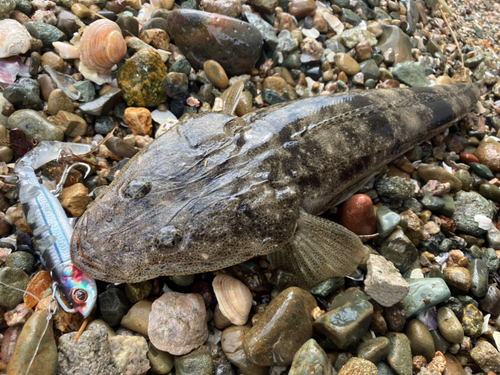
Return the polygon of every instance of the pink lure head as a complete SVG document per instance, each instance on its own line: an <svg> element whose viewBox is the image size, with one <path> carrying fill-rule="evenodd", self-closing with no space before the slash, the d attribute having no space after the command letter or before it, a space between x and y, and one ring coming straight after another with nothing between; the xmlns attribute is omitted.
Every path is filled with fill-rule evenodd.
<svg viewBox="0 0 500 375"><path fill-rule="evenodd" d="M78 312L85 318L91 313L95 305L97 298L97 287L95 281L80 270L71 263L63 265L56 278L58 282L58 286L62 291L64 295L73 309L67 309L62 302L60 304L63 309L68 312Z"/></svg>

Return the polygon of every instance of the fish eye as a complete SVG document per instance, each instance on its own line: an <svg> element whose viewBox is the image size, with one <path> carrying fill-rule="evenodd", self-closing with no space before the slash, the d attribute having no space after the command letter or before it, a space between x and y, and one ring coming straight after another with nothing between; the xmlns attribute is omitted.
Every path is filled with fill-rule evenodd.
<svg viewBox="0 0 500 375"><path fill-rule="evenodd" d="M77 289L73 292L74 300L81 303L86 301L88 297L87 293L85 290L81 289Z"/></svg>
<svg viewBox="0 0 500 375"><path fill-rule="evenodd" d="M176 248L182 242L183 236L183 232L179 229L172 225L168 225L170 226L163 227L158 233L155 238L154 243L157 248L161 250L171 250Z"/></svg>
<svg viewBox="0 0 500 375"><path fill-rule="evenodd" d="M138 199L142 198L148 194L152 190L152 185L151 181L144 179L140 179L136 180L132 180L121 189L122 194L125 198Z"/></svg>

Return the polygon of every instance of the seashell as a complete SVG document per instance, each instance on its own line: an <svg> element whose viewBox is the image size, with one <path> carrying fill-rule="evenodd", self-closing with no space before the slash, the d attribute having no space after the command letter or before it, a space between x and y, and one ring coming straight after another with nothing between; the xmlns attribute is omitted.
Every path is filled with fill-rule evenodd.
<svg viewBox="0 0 500 375"><path fill-rule="evenodd" d="M66 59L76 59L80 58L80 53L79 48L73 45L66 42L55 42L51 43L53 44L55 51L59 54L61 58Z"/></svg>
<svg viewBox="0 0 500 375"><path fill-rule="evenodd" d="M215 277L212 284L214 289L215 294L219 304L219 308L223 315L236 325L244 325L248 320L249 315L253 302L253 297L248 287L239 280L224 274L220 274Z"/></svg>
<svg viewBox="0 0 500 375"><path fill-rule="evenodd" d="M120 28L117 24L111 21L102 19L94 22L84 32L80 42L81 64L84 64L87 71L96 72L99 76L107 77L111 75L111 68L123 59L127 51L127 47ZM81 73L85 76L85 73Z"/></svg>
<svg viewBox="0 0 500 375"><path fill-rule="evenodd" d="M0 21L0 58L15 56L27 52L31 46L31 36L26 28L18 22L12 19L5 19Z"/></svg>

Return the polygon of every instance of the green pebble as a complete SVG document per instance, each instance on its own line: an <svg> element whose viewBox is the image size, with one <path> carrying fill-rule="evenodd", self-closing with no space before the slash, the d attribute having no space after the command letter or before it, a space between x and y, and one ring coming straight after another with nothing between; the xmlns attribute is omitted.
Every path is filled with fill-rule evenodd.
<svg viewBox="0 0 500 375"><path fill-rule="evenodd" d="M82 98L84 102L89 102L93 100L94 100L95 94L95 90L94 86L92 82L88 80L82 80L84 81L75 82L74 87L82 94Z"/></svg>
<svg viewBox="0 0 500 375"><path fill-rule="evenodd" d="M412 356L410 340L408 338L405 334L401 333L390 332L386 335L390 342L390 348L387 360L391 367L395 370L397 374L406 375L406 374L411 375L412 373Z"/></svg>
<svg viewBox="0 0 500 375"><path fill-rule="evenodd" d="M427 194L422 198L421 202L426 208L432 211L436 211L444 207L445 206L445 202L440 197Z"/></svg>
<svg viewBox="0 0 500 375"><path fill-rule="evenodd" d="M6 267L0 268L0 282L3 284L0 284L0 307L3 307L7 309L13 309L17 305L23 301L24 292L7 287L9 285L21 290L25 290L27 288L30 278L22 269L18 268ZM3 285L7 283L7 286Z"/></svg>
<svg viewBox="0 0 500 375"><path fill-rule="evenodd" d="M403 302L408 311L407 316L408 318L417 314L422 311L426 310L448 299L451 295L450 290L443 279L439 278L426 278L422 279L405 279L410 285L410 289L408 295L404 298Z"/></svg>
<svg viewBox="0 0 500 375"><path fill-rule="evenodd" d="M41 116L39 112L29 109L17 110L11 115L9 117L7 126L9 129L20 128L26 135L29 139L36 138L38 142L43 141L61 141L64 139L64 135L63 131Z"/></svg>
<svg viewBox="0 0 500 375"><path fill-rule="evenodd" d="M490 169L486 166L482 164L471 162L469 165L474 173L475 173L481 177L486 178L484 179L490 180L494 178L494 176Z"/></svg>
<svg viewBox="0 0 500 375"><path fill-rule="evenodd" d="M279 103L286 102L287 100L279 95L278 93L270 89L263 89L262 92L262 98L263 102L268 104L271 105Z"/></svg>
<svg viewBox="0 0 500 375"><path fill-rule="evenodd" d="M482 256L482 259L486 264L490 273L496 272L499 267L500 262L498 258L494 249L492 248L487 248L484 252Z"/></svg>
<svg viewBox="0 0 500 375"><path fill-rule="evenodd" d="M385 238L389 236L396 228L399 224L401 220L400 215L394 212L387 207L382 205L377 211L376 217L377 229L378 233L381 238Z"/></svg>
<svg viewBox="0 0 500 375"><path fill-rule="evenodd" d="M28 274L32 271L35 264L35 258L30 253L23 251L19 251L10 254L6 259L5 266L9 267L22 269L24 271Z"/></svg>
<svg viewBox="0 0 500 375"><path fill-rule="evenodd" d="M472 245L469 249L465 250L471 255L472 258L477 259L481 259L483 253L480 247L476 245Z"/></svg>
<svg viewBox="0 0 500 375"><path fill-rule="evenodd" d="M344 286L345 280L343 277L337 277L339 278L334 278L326 280L318 284L311 288L311 292L313 295L317 295L322 297L326 297L341 287Z"/></svg>
<svg viewBox="0 0 500 375"><path fill-rule="evenodd" d="M471 137L475 137L480 140L484 139L485 133L484 131L473 130L470 130L468 133L469 136Z"/></svg>
<svg viewBox="0 0 500 375"><path fill-rule="evenodd" d="M182 356L176 356L174 361L175 365L175 371L176 375L189 375L193 374L204 375L212 375L213 369L213 363L210 350L207 346L203 346L186 355Z"/></svg>
<svg viewBox="0 0 500 375"><path fill-rule="evenodd" d="M468 191L470 189L471 183L471 176L469 172L461 169L462 170L458 170L455 174L455 178L456 176L462 183L462 190Z"/></svg>
<svg viewBox="0 0 500 375"><path fill-rule="evenodd" d="M40 22L28 22L23 24L31 35L34 38L42 40L44 47L48 48L52 48L52 43L58 41L63 41L67 40L67 36L55 26L46 23Z"/></svg>
<svg viewBox="0 0 500 375"><path fill-rule="evenodd" d="M191 285L194 281L195 277L194 273L193 275L176 275L172 277L173 282L180 286L187 286Z"/></svg>
<svg viewBox="0 0 500 375"><path fill-rule="evenodd" d="M500 188L494 185L490 184L481 184L479 188L479 193L484 197L488 199L490 199L496 202L500 202Z"/></svg>
<svg viewBox="0 0 500 375"><path fill-rule="evenodd" d="M439 250L442 252L447 252L451 249L452 243L451 239L445 238L441 243L439 246Z"/></svg>
<svg viewBox="0 0 500 375"><path fill-rule="evenodd" d="M467 295L458 295L456 296L462 304L464 306L468 305L469 304L474 304L474 306L478 307L479 305L477 301L471 297Z"/></svg>
<svg viewBox="0 0 500 375"><path fill-rule="evenodd" d="M289 375L305 375L310 374L327 375L331 373L331 367L330 360L323 349L318 344L314 339L310 339L300 347L300 348L295 354L290 368Z"/></svg>
<svg viewBox="0 0 500 375"><path fill-rule="evenodd" d="M453 197L454 196L446 194L448 195L444 195L440 198L444 201L445 205L441 208L437 212L447 217L452 217L455 211L456 205L455 207L455 202Z"/></svg>
<svg viewBox="0 0 500 375"><path fill-rule="evenodd" d="M150 280L140 282L136 283L129 283L125 284L125 292L128 299L131 303L135 303L147 297L151 292L152 288L152 284Z"/></svg>

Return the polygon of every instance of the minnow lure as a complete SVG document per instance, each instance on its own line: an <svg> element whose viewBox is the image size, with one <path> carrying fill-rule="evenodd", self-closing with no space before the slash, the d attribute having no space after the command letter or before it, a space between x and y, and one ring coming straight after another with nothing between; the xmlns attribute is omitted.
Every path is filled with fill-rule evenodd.
<svg viewBox="0 0 500 375"><path fill-rule="evenodd" d="M369 90L313 97L274 105L239 117L215 112L193 116L168 130L147 148L136 154L121 171L105 192L96 199L76 224L71 245L71 257L77 266L94 278L109 282L138 282L164 275L177 275L209 272L237 264L259 255L268 255L272 265L295 274L300 284L310 286L329 278L350 275L362 259L364 248L358 237L337 223L317 217L340 202L364 181L385 165L422 142L438 134L470 111L479 99L479 86L473 83L420 88Z"/></svg>
<svg viewBox="0 0 500 375"><path fill-rule="evenodd" d="M75 266L70 257L70 242L73 229L58 199L44 186L39 183L34 171L41 166L57 158L63 149L70 149L75 154L83 154L88 152L93 148L89 145L57 142L41 142L37 147L30 151L16 163L14 171L18 177L19 198L28 222L31 228L40 252L47 268L50 272L55 281L54 290L56 299L63 310L69 313L79 312L85 319L91 312L96 302L97 294L96 282ZM71 307L68 307L61 297L59 290L61 290Z"/></svg>

